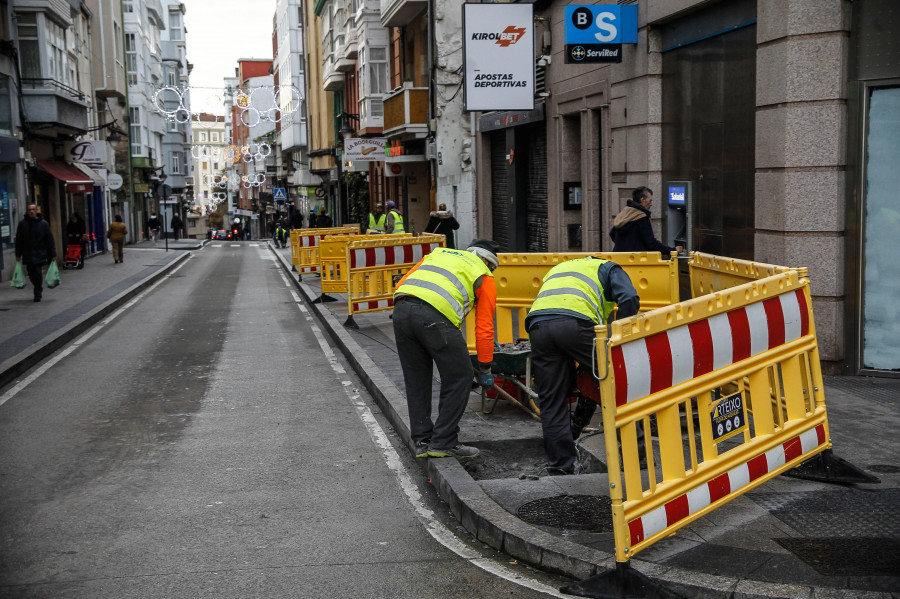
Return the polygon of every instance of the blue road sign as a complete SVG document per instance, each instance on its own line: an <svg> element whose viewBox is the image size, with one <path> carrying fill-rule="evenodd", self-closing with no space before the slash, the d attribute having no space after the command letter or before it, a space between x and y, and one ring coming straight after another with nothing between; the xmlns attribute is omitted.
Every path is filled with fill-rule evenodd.
<svg viewBox="0 0 900 599"><path fill-rule="evenodd" d="M273 197L275 201L286 201L286 192L285 188L274 188L273 193Z"/></svg>

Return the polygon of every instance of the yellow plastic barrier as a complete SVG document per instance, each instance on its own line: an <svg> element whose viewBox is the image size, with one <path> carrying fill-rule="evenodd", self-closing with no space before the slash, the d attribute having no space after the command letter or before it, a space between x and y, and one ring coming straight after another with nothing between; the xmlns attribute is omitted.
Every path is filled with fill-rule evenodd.
<svg viewBox="0 0 900 599"><path fill-rule="evenodd" d="M352 235L359 234L360 225L356 224L340 227L301 229L291 230L292 262L300 273L307 272L318 272L320 268L319 246L321 238L331 235Z"/></svg>
<svg viewBox="0 0 900 599"><path fill-rule="evenodd" d="M608 340L605 327L597 327L597 351L617 561L624 566L631 556L751 489L831 447L808 280L794 269L610 324ZM638 446L636 423L642 422L648 447ZM657 438L651 438L651 421L655 422ZM642 473L639 458L646 458L646 470ZM624 463L620 465L619 442Z"/></svg>
<svg viewBox="0 0 900 599"><path fill-rule="evenodd" d="M786 267L719 256L692 251L689 263L692 298L731 288L790 270Z"/></svg>
<svg viewBox="0 0 900 599"><path fill-rule="evenodd" d="M642 312L670 305L679 302L678 267L676 259L665 259L657 252L621 252L617 253L581 253L559 254L547 253L499 254L499 267L493 272L497 290L497 305L495 323L495 336L498 343L513 343L528 336L523 323L527 313L538 293L544 277L552 267L563 261L590 256L595 256L616 262L625 270L639 294ZM474 350L474 315L470 313L465 322L467 340L470 352Z"/></svg>
<svg viewBox="0 0 900 599"><path fill-rule="evenodd" d="M404 234L352 235L332 235L321 240L319 244L319 255L322 293L347 293L347 247L350 242L371 239L396 239L413 237L409 232Z"/></svg>
<svg viewBox="0 0 900 599"><path fill-rule="evenodd" d="M445 247L445 235L426 235L416 237L402 238L393 238L383 235L361 241L354 239L347 245L348 285L348 315L393 309L394 278L404 274L425 256L440 247Z"/></svg>

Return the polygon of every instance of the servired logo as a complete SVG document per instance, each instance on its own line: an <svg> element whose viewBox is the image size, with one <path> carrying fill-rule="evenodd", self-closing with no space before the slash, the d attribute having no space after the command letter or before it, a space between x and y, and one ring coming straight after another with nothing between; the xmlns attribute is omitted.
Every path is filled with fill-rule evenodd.
<svg viewBox="0 0 900 599"><path fill-rule="evenodd" d="M518 28L511 25L506 27L503 32L497 33L472 33L472 40L497 40L494 42L502 47L507 47L518 42L525 33L525 28Z"/></svg>

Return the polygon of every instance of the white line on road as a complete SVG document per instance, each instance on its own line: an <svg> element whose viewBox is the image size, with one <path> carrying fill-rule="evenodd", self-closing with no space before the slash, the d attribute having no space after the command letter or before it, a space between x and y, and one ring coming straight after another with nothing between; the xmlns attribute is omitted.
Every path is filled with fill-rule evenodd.
<svg viewBox="0 0 900 599"><path fill-rule="evenodd" d="M0 398L0 407L59 362L73 352L104 327L120 316L126 310L142 299L146 295L187 264L187 259L173 270L147 288L111 314L103 319L99 323L75 340L63 350L56 354L5 393Z"/></svg>
<svg viewBox="0 0 900 599"><path fill-rule="evenodd" d="M399 485L425 528L434 539L470 563L494 575L521 586L555 597L565 599L569 597L558 592L555 588L528 577L520 570L514 570L491 559L481 558L479 554L470 548L440 522L425 504L410 474L382 428L367 405L356 390L351 381L344 380L340 383L373 441L381 450L387 465L397 477ZM309 323L322 350L335 372L340 376L346 373L314 319L294 288L293 283L286 278L283 271L278 271L299 309Z"/></svg>

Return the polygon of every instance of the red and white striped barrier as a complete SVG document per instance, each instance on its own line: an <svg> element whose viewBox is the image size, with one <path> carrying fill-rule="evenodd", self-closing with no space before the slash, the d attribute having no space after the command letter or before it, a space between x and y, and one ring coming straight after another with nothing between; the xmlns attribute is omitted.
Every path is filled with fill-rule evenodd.
<svg viewBox="0 0 900 599"><path fill-rule="evenodd" d="M820 447L827 442L824 425L819 425L814 428L806 431L779 445L722 474L690 491L639 517L628 522L628 527L632 545L639 543L673 526L682 520L724 499L729 499L756 480L781 468L792 461Z"/></svg>
<svg viewBox="0 0 900 599"><path fill-rule="evenodd" d="M678 327L611 348L611 356L615 377L616 405L621 406L764 352L808 335L810 326L809 308L801 288L703 320Z"/></svg>
<svg viewBox="0 0 900 599"><path fill-rule="evenodd" d="M441 247L441 243L423 243L423 244L388 246L357 249L350 250L350 268L353 269L418 263L424 256Z"/></svg>

